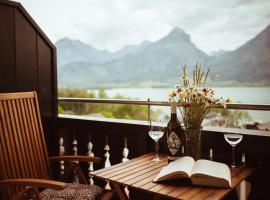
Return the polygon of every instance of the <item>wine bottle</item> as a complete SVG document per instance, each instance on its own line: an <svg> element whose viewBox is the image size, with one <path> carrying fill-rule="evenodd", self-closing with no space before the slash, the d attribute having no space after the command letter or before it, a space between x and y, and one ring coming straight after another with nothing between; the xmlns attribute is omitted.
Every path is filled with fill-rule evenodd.
<svg viewBox="0 0 270 200"><path fill-rule="evenodd" d="M166 129L167 147L168 162L175 160L181 156L182 147L184 144L184 133L182 129L181 128L181 124L177 118L176 107L177 102L171 102L171 117Z"/></svg>

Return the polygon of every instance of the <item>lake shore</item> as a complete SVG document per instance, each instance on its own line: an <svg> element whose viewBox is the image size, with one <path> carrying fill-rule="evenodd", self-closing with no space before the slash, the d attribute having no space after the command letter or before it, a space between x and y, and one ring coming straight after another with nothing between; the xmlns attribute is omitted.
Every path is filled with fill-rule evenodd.
<svg viewBox="0 0 270 200"><path fill-rule="evenodd" d="M242 103L265 104L270 104L270 87L215 87L216 95L225 98L229 96L232 98L233 102L238 103ZM174 89L173 87L171 88L122 88L106 89L105 91L109 98L113 98L117 95L121 95L132 99L147 100L149 97L151 100L164 101L168 101L168 93ZM264 122L270 121L270 111L248 111L252 119L251 121ZM163 107L151 106L155 109L162 109L163 113L170 114L170 107ZM91 90L97 92L99 90Z"/></svg>

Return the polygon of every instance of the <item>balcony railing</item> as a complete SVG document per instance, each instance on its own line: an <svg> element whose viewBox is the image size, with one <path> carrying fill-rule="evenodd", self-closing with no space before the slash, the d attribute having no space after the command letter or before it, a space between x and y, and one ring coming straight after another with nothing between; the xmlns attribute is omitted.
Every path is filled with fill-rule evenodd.
<svg viewBox="0 0 270 200"><path fill-rule="evenodd" d="M147 121L137 120L114 119L108 118L104 118L89 116L67 115L63 115L59 115L59 118L65 121L67 121L74 125L80 123L84 122L83 128L84 127L91 129L91 123L98 123L107 126L107 124L115 124L114 126L126 126L135 127L132 129L137 129L135 126L145 127L145 131L147 132L147 128L149 125ZM89 98L77 98L63 97L59 97L57 102L74 103L82 103L115 104L120 104L139 105L148 106L148 120L150 115L151 106L170 106L169 102L163 101L150 101L150 98L146 101L141 100L119 99L111 99ZM253 110L260 111L270 111L270 104L258 104L236 103L227 104L227 109ZM262 130L246 129L230 128L230 132L246 135L247 137L252 136L259 136L270 137L270 132L268 131ZM222 127L218 127L204 126L203 129L204 132L212 133L222 133L227 132L226 128ZM103 137L102 141L104 141L104 137L111 136L112 134L110 129L108 132L99 137ZM130 135L128 134L120 137L120 141L125 137L130 137ZM216 106L216 108L223 108L220 106ZM122 131L124 129L119 128L119 131ZM182 104L177 104L180 106Z"/></svg>
<svg viewBox="0 0 270 200"><path fill-rule="evenodd" d="M170 106L169 102L165 101L153 101L147 100L149 101L139 100L119 99L111 99L91 98L76 98L58 97L58 101L61 102L67 102L86 103L95 103L114 104L123 104L138 105L157 106ZM231 104L227 104L227 109L234 109L251 110L270 111L270 104L262 104L242 103L229 103ZM215 106L215 108L224 108L221 106ZM181 106L181 103L178 103L178 106Z"/></svg>
<svg viewBox="0 0 270 200"><path fill-rule="evenodd" d="M141 100L119 99L113 99L91 98L78 98L62 97L58 97L58 102L88 103L109 104L120 104L137 105L141 105L148 106L148 121L149 121L151 106L170 106L170 103L167 101L151 101L149 98L147 101ZM270 104L264 104L244 103L230 103L226 105L226 109L248 110L259 111L270 111ZM270 136L269 131L262 130L244 129L231 128L230 131L234 133L242 134L246 135L265 136ZM102 119L95 117L78 117L74 116L74 118L81 119L97 120L108 121L118 123L129 123L134 124L134 120L136 124L144 125L148 125L145 121L135 120L111 119L106 118ZM225 132L224 127L217 127L207 126L203 128L204 131L215 132ZM224 108L220 105L216 105L215 108ZM177 106L182 106L182 104L178 102ZM63 116L65 115L60 115Z"/></svg>

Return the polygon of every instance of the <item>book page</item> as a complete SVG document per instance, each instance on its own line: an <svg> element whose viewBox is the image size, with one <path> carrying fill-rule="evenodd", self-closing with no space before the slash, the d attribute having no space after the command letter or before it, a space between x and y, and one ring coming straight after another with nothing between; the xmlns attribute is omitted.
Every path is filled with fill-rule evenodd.
<svg viewBox="0 0 270 200"><path fill-rule="evenodd" d="M195 182L195 184L206 185L212 186L229 187L231 186L231 175L229 167L225 164L207 160L199 160L197 161L196 161L193 168L191 172L192 182Z"/></svg>
<svg viewBox="0 0 270 200"><path fill-rule="evenodd" d="M154 182L159 181L172 179L183 178L189 178L194 164L195 162L193 158L191 157L185 156L187 157L183 157L171 162L166 166L162 168L160 172L154 180Z"/></svg>

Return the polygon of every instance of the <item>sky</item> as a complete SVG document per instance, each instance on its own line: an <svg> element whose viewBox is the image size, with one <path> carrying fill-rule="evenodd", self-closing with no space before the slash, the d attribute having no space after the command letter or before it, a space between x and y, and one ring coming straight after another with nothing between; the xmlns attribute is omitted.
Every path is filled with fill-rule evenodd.
<svg viewBox="0 0 270 200"><path fill-rule="evenodd" d="M73 39L78 39L99 49L106 49L112 51L117 51L126 45L139 44L146 40L156 41L168 34L174 27L178 27L182 29L191 36L192 42L199 48L207 53L220 50L233 50L240 46L257 35L270 24L270 0L196 0L109 0L18 0L26 9L41 28L53 42L65 37Z"/></svg>

